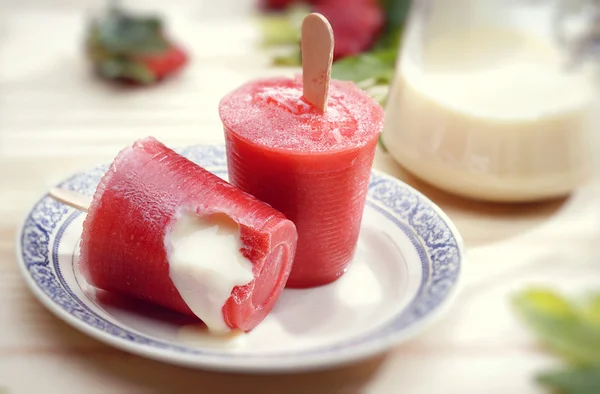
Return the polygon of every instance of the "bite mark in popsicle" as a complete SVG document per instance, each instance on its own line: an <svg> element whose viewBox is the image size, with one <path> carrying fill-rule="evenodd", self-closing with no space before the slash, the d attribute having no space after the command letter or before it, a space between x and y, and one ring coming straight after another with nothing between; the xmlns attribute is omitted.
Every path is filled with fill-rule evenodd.
<svg viewBox="0 0 600 394"><path fill-rule="evenodd" d="M200 218L194 212L182 213L178 215L165 238L170 277L182 298L195 315L202 320L212 332L221 333L229 331L221 310L236 286L246 286L254 279L252 262L240 252L241 246L239 226L226 215L218 214Z"/></svg>
<svg viewBox="0 0 600 394"><path fill-rule="evenodd" d="M280 213L174 152L152 138L146 138L121 151L99 183L84 222L80 258L80 267L87 281L97 288L136 297L186 314L198 316L214 333L234 329L249 331L262 321L274 306L288 277L295 252L297 235L294 225ZM67 203L73 195L53 189L54 197ZM85 201L71 200L69 205L85 210Z"/></svg>

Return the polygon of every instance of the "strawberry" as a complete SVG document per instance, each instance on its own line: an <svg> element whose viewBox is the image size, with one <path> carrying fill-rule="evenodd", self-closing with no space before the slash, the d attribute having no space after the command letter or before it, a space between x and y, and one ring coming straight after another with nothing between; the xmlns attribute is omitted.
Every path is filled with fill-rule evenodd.
<svg viewBox="0 0 600 394"><path fill-rule="evenodd" d="M315 5L328 2L330 0L259 0L259 8L268 11L280 11L285 9L292 5L300 3L300 4L304 4ZM353 0L346 0L349 1L355 1Z"/></svg>
<svg viewBox="0 0 600 394"><path fill-rule="evenodd" d="M379 3L375 0L318 0L318 4L315 5L315 11L321 13L328 19L334 32L335 37L334 60L336 60L347 56L356 55L370 49L378 37L385 23L385 19L383 11Z"/></svg>
<svg viewBox="0 0 600 394"><path fill-rule="evenodd" d="M86 43L86 53L94 69L101 77L111 80L131 82L137 84L152 84L169 76L182 68L188 61L188 56L183 50L166 38L161 19L153 17L145 17L132 15L117 8L111 8L102 18L93 22L89 28Z"/></svg>
<svg viewBox="0 0 600 394"><path fill-rule="evenodd" d="M141 56L138 59L143 65L147 67L157 80L162 79L174 73L187 63L188 57L186 53L181 49L175 46L172 46L161 52L149 55Z"/></svg>
<svg viewBox="0 0 600 394"><path fill-rule="evenodd" d="M282 10L286 8L297 1L298 0L261 0L259 4L260 8L261 8L265 10Z"/></svg>

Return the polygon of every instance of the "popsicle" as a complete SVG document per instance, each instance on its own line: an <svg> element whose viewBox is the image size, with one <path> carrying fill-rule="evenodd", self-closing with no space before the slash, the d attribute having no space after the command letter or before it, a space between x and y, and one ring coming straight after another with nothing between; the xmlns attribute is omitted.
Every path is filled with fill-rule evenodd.
<svg viewBox="0 0 600 394"><path fill-rule="evenodd" d="M295 223L298 233L298 248L287 286L299 288L319 286L334 281L345 272L355 253L377 141L383 125L384 111L377 102L351 82L329 81L329 70L308 70L304 67L304 78L277 77L252 81L231 92L220 101L219 112L224 126L230 182L280 211ZM326 82L324 99L306 99L307 84L320 86L325 78ZM314 58L305 33L303 28L303 60Z"/></svg>
<svg viewBox="0 0 600 394"><path fill-rule="evenodd" d="M87 281L97 288L142 299L201 319L212 332L226 332L233 329L248 331L257 326L273 308L288 278L296 247L297 234L294 224L277 211L178 154L152 138L146 138L121 151L101 180L91 202L83 227L79 266Z"/></svg>

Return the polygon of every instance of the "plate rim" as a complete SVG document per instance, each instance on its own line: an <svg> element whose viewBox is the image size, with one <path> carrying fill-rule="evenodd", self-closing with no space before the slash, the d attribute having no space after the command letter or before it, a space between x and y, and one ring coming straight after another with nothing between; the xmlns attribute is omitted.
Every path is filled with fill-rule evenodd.
<svg viewBox="0 0 600 394"><path fill-rule="evenodd" d="M21 239L30 214L41 201L48 197L48 193L43 194L27 211L16 233L15 250L20 273L36 298L54 315L74 328L102 343L126 352L158 361L180 366L225 372L268 373L305 372L352 363L378 355L395 346L412 339L429 328L448 313L463 285L464 275L464 242L455 224L443 210L420 191L403 181L378 169L372 169L372 173L388 181L400 184L425 202L442 220L448 228L455 241L458 254L459 271L453 285L446 295L434 309L409 326L368 342L346 348L351 350L338 349L329 353L321 353L300 356L296 358L280 358L256 360L249 360L235 357L219 359L214 358L209 355L195 355L170 351L155 347L142 345L111 334L86 323L62 308L41 289L31 274L23 258ZM224 144L197 144L181 147L180 149L218 147L222 148ZM78 175L93 170L95 166L74 173L63 178L59 183Z"/></svg>

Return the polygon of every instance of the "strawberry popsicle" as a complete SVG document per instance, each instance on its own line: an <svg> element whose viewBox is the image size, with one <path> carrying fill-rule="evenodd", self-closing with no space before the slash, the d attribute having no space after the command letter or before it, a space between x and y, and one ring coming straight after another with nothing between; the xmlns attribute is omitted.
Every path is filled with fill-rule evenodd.
<svg viewBox="0 0 600 394"><path fill-rule="evenodd" d="M353 256L356 248L374 155L384 116L382 107L353 83L331 80L327 110L323 113L302 98L302 79L272 78L248 83L223 98L220 104L220 116L223 122L226 141L230 182L280 211L295 223L298 233L298 246L291 274L286 286L300 288L317 286L332 282L344 273Z"/></svg>
<svg viewBox="0 0 600 394"><path fill-rule="evenodd" d="M80 259L80 267L88 282L97 288L139 298L201 319L212 332L226 332L232 329L249 331L262 321L274 306L288 278L296 248L297 233L294 224L277 211L183 157L152 138L145 138L120 152L98 185L83 226Z"/></svg>

